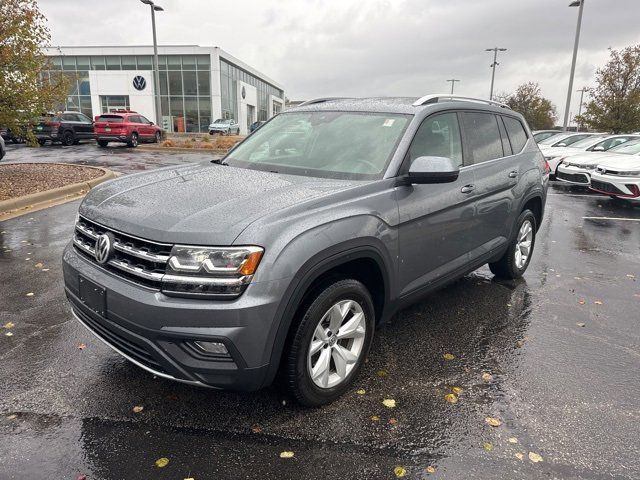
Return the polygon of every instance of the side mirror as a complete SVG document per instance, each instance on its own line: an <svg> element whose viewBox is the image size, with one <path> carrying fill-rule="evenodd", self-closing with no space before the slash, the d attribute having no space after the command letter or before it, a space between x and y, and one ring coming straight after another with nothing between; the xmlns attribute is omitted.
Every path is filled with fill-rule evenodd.
<svg viewBox="0 0 640 480"><path fill-rule="evenodd" d="M605 151L605 148L602 146L597 146L593 148L592 151Z"/></svg>
<svg viewBox="0 0 640 480"><path fill-rule="evenodd" d="M562 142L560 143L559 143L553 146L558 147L566 147L567 145L566 143Z"/></svg>
<svg viewBox="0 0 640 480"><path fill-rule="evenodd" d="M426 156L415 158L412 163L407 176L408 181L412 184L423 184L448 183L457 180L459 173L459 167L455 161L447 157Z"/></svg>
<svg viewBox="0 0 640 480"><path fill-rule="evenodd" d="M150 121L147 123L150 125L154 125L154 122Z"/></svg>

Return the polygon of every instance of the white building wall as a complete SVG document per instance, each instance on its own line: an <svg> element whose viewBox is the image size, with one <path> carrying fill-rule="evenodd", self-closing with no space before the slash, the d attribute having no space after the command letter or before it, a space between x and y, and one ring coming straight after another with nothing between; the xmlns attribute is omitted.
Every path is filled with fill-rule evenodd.
<svg viewBox="0 0 640 480"><path fill-rule="evenodd" d="M270 118L277 113L282 112L284 109L284 103L285 105L284 99L277 97L273 95L269 95L268 98L268 118ZM278 103L280 106L279 112L274 111L274 102Z"/></svg>
<svg viewBox="0 0 640 480"><path fill-rule="evenodd" d="M240 135L247 135L249 132L249 125L257 120L257 88L241 81L237 81L238 119L237 118L240 128ZM244 99L242 94L244 88Z"/></svg>
<svg viewBox="0 0 640 480"><path fill-rule="evenodd" d="M151 71L128 71L124 70L96 71L89 71L89 78L91 86L91 99L93 112L97 115L101 111L101 105L100 96L120 96L125 95L129 96L130 109L135 111L143 115L150 120L158 123L155 110L154 89L153 75ZM137 90L133 85L133 80L136 76L140 76L146 80L146 87L142 90Z"/></svg>

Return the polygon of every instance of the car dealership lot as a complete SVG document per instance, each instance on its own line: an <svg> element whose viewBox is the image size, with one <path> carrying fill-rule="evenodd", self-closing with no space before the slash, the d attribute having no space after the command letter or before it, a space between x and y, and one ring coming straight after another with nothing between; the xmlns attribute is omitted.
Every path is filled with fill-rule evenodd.
<svg viewBox="0 0 640 480"><path fill-rule="evenodd" d="M61 282L60 255L71 236L77 201L0 223L0 282L0 326L14 323L0 335L0 478L74 478L85 473L88 479L144 478L243 478L260 473L263 478L395 478L394 467L403 466L409 478L637 478L640 474L640 379L640 334L637 321L640 302L640 210L602 196L553 183L530 268L521 282L496 282L485 267L409 308L378 330L368 362L353 391L328 407L312 410L293 405L276 387L248 395L200 389L153 378L104 346L71 317ZM103 149L90 145L33 149L9 146L8 161L56 161L103 166L125 173L211 158L207 155L131 151L121 146ZM462 388L454 405L444 399L455 387ZM153 464L159 457L169 458L169 465L159 470ZM486 416L502 420L500 427L487 426ZM542 463L530 462L529 451L543 456ZM281 451L294 451L293 459L278 458ZM384 399L395 399L395 409L382 405ZM140 413L132 413L133 406L144 406ZM436 467L433 475L424 468Z"/></svg>

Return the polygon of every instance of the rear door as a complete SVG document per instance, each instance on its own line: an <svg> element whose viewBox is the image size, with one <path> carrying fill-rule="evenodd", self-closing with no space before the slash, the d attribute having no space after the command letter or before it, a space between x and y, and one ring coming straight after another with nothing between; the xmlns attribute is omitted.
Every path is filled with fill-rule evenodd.
<svg viewBox="0 0 640 480"><path fill-rule="evenodd" d="M463 153L458 114L454 111L432 115L424 120L415 135L400 173L405 174L414 160L421 156L439 156L454 159L461 168L457 181L449 183L398 186L396 192L399 211L399 249L400 253L399 272L401 295L407 295L437 282L449 274L465 267L468 262L468 253L473 246L474 210L474 174L472 169L464 166L467 160Z"/></svg>
<svg viewBox="0 0 640 480"><path fill-rule="evenodd" d="M507 242L511 227L515 200L514 191L521 173L517 159L506 132L506 128L500 116L490 112L468 111L462 113L462 126L467 146L472 159L475 178L476 218L477 223L473 230L473 245L470 251L471 262L503 246ZM519 145L516 152L522 150L523 145Z"/></svg>
<svg viewBox="0 0 640 480"><path fill-rule="evenodd" d="M78 138L94 138L94 129L93 122L85 115L81 113L77 113L79 114L75 114L76 119L78 123L77 128L78 134Z"/></svg>

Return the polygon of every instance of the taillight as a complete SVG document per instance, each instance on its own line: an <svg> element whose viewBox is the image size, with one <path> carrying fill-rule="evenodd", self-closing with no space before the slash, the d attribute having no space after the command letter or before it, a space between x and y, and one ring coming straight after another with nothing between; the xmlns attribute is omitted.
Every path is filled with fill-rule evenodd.
<svg viewBox="0 0 640 480"><path fill-rule="evenodd" d="M47 125L53 128L59 128L60 126L60 122L48 122L48 124Z"/></svg>
<svg viewBox="0 0 640 480"><path fill-rule="evenodd" d="M545 160L547 159L543 160L544 173L548 175L551 171L551 168L547 160Z"/></svg>

